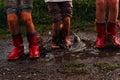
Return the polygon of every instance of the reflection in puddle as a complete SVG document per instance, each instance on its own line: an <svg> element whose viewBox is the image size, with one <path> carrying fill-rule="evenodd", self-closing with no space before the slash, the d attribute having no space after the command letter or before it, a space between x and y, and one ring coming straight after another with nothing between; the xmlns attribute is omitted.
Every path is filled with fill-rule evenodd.
<svg viewBox="0 0 120 80"><path fill-rule="evenodd" d="M99 53L99 57L108 57L115 56L119 56L120 54L119 55L120 51L119 49L113 49L109 48L109 49L100 50Z"/></svg>
<svg viewBox="0 0 120 80"><path fill-rule="evenodd" d="M58 54L54 54L54 59L56 63L62 63L63 59L63 54L61 53L56 53Z"/></svg>
<svg viewBox="0 0 120 80"><path fill-rule="evenodd" d="M116 48L115 49L111 48L113 49L109 48L105 49L96 49L93 44L92 42L92 44L88 46L86 44L86 47L82 50L78 49L80 50L72 51L63 51L65 50L53 51L53 52L57 54L53 54L55 59L55 62L58 63L66 62L67 60L67 62L79 59L83 59L94 58L98 57L96 58L101 58L115 56L120 56L120 50ZM89 42L88 40L87 44Z"/></svg>

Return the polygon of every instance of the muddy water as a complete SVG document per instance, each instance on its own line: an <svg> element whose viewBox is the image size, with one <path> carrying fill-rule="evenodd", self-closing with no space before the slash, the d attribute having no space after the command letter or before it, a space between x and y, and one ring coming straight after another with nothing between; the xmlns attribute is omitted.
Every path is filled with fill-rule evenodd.
<svg viewBox="0 0 120 80"><path fill-rule="evenodd" d="M58 63L62 63L66 61L71 61L80 59L82 60L90 58L100 58L109 57L107 58L114 56L120 56L120 48L112 48L100 49L96 49L95 46L95 42L96 34L92 32L91 33L89 32L83 33L85 32L81 32L76 34L80 37L81 41L77 43L73 43L72 47L67 51L68 50L54 50L50 53L48 53L47 58L53 59L54 57L55 62ZM71 37L71 41L73 41L73 37Z"/></svg>
<svg viewBox="0 0 120 80"><path fill-rule="evenodd" d="M62 49L60 53L60 51L54 51L56 52L52 51L56 54L52 55L56 57L54 57L56 62L57 64L58 62L61 63L67 61L74 61L80 59L82 60L90 58L102 58L107 57L108 58L114 56L120 56L120 50L118 49L111 49L111 48L99 50L97 49L93 46L86 46L88 45L84 46L83 50L81 49L82 50L77 50L73 51L75 50L71 51L62 51Z"/></svg>
<svg viewBox="0 0 120 80"><path fill-rule="evenodd" d="M120 55L120 49L112 48L104 49L100 50L96 49L94 43L95 45L95 40L96 34L92 32L81 32L76 34L79 36L80 40L79 42L75 43L73 39L73 35L70 37L72 42L73 42L72 47L68 50L55 50L57 51L53 50L54 51L48 50L46 57L48 60L52 60L53 59L57 62L72 61L78 59L96 58L97 57L101 58L103 57L118 56ZM11 39L3 39L5 40L0 40L0 60L5 59L7 59L7 55L11 52L11 50L13 47ZM24 50L26 55L29 52L28 47L28 43L25 37L24 40ZM47 48L50 47L50 44L45 42L45 44L48 46L44 46ZM43 39L48 39L52 37L46 37Z"/></svg>
<svg viewBox="0 0 120 80"><path fill-rule="evenodd" d="M7 54L11 51L12 47L11 41L8 39L4 39L6 40L0 40L0 59L6 59Z"/></svg>
<svg viewBox="0 0 120 80"><path fill-rule="evenodd" d="M11 51L13 47L13 45L11 39L4 39L0 40L0 60L4 60L7 59L7 56ZM27 53L28 53L28 44L26 40L26 38L24 38L24 52Z"/></svg>

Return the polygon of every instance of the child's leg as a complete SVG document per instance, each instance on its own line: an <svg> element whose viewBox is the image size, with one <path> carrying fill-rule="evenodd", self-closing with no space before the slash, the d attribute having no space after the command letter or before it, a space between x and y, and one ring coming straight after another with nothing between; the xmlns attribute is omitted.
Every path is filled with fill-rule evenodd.
<svg viewBox="0 0 120 80"><path fill-rule="evenodd" d="M35 27L32 20L31 12L27 12L23 11L21 14L23 24L24 23L26 27L27 34L31 34L35 32Z"/></svg>
<svg viewBox="0 0 120 80"><path fill-rule="evenodd" d="M108 0L108 4L109 10L108 22L116 22L118 17L119 7L119 0Z"/></svg>
<svg viewBox="0 0 120 80"><path fill-rule="evenodd" d="M18 24L18 17L16 13L17 13L18 0L6 0L7 14L7 19L11 34L12 34L12 40L14 47L11 52L8 56L9 61L10 60L17 59L20 57L21 53L23 53L24 52L23 41L22 37L20 33L20 30Z"/></svg>
<svg viewBox="0 0 120 80"><path fill-rule="evenodd" d="M21 10L22 10L21 14L22 20L26 27L27 34L31 34L35 32L35 28L32 20L32 16L31 13L33 6L32 7L33 1L31 0L25 0L21 1Z"/></svg>
<svg viewBox="0 0 120 80"><path fill-rule="evenodd" d="M113 42L111 42L113 46L115 45L116 46L120 46L120 42L117 37L117 29L118 25L116 21L117 21L118 15L119 1L120 0L108 0L109 14L107 26L107 32L108 36L111 40Z"/></svg>
<svg viewBox="0 0 120 80"><path fill-rule="evenodd" d="M6 0L7 14L7 19L10 30L10 33L11 31L12 35L16 35L20 33L20 30L18 25L18 21L17 10L18 4L18 0Z"/></svg>
<svg viewBox="0 0 120 80"><path fill-rule="evenodd" d="M52 46L50 47L54 48L58 48L61 46L58 45L58 41L60 38L60 31L62 24L62 19L61 10L58 3L56 2L49 2L48 4L47 2L48 8L48 10L51 16L52 24L52 31L53 29L52 33L53 31L52 40Z"/></svg>
<svg viewBox="0 0 120 80"><path fill-rule="evenodd" d="M29 54L30 58L38 58L40 55L39 46L37 40L37 34L36 33L34 24L33 24L31 12L32 8L32 0L23 0L22 11L21 15L23 23L25 24L27 33L27 37L29 44Z"/></svg>
<svg viewBox="0 0 120 80"><path fill-rule="evenodd" d="M104 48L105 46L105 42L106 28L105 15L106 4L106 0L96 0L96 30L97 34L96 43L96 47L99 48Z"/></svg>
<svg viewBox="0 0 120 80"><path fill-rule="evenodd" d="M65 41L68 46L71 45L71 42L69 38L70 30L70 25L71 17L67 16L69 17L65 17L63 20L62 35L64 41L65 39Z"/></svg>
<svg viewBox="0 0 120 80"><path fill-rule="evenodd" d="M104 23L105 22L105 18L106 10L105 12L106 6L106 0L96 0L96 22L100 23Z"/></svg>
<svg viewBox="0 0 120 80"><path fill-rule="evenodd" d="M55 48L60 48L59 44L60 36L60 32L61 28L59 28L63 25L60 23L54 23L53 21L52 26L52 31L53 29L52 34L53 32L52 37L52 46L50 47Z"/></svg>
<svg viewBox="0 0 120 80"><path fill-rule="evenodd" d="M62 8L61 7L62 12L63 20L62 35L64 41L65 39L65 41L67 45L71 45L71 43L69 37L68 38L70 31L71 20L72 14L72 2L66 1L68 2L64 2Z"/></svg>

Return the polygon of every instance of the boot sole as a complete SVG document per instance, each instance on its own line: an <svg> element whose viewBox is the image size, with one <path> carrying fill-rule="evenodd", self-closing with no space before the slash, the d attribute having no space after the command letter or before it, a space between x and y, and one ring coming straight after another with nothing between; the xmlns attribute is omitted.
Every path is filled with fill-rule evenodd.
<svg viewBox="0 0 120 80"><path fill-rule="evenodd" d="M18 58L9 58L8 61L12 61L17 60L21 57L16 57Z"/></svg>
<svg viewBox="0 0 120 80"><path fill-rule="evenodd" d="M33 56L35 57L31 56L28 58L33 59L37 59L41 56Z"/></svg>
<svg viewBox="0 0 120 80"><path fill-rule="evenodd" d="M13 58L8 58L8 61L12 61L20 59L21 56L24 55L24 52L22 52L19 57Z"/></svg>
<svg viewBox="0 0 120 80"><path fill-rule="evenodd" d="M105 47L100 46L96 46L97 49L104 49Z"/></svg>

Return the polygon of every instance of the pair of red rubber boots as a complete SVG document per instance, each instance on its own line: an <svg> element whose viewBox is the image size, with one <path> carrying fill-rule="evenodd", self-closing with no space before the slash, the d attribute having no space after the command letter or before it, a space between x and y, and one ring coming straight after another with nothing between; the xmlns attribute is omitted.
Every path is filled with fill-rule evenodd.
<svg viewBox="0 0 120 80"><path fill-rule="evenodd" d="M109 22L107 24L105 23L101 23L103 24L96 23L96 30L97 34L96 47L99 48L105 48L107 46L120 46L120 42L117 37L117 30L118 26L117 23L113 23Z"/></svg>
<svg viewBox="0 0 120 80"><path fill-rule="evenodd" d="M19 58L24 52L23 38L20 36L16 38L14 38L12 39L14 47L11 52L12 53L8 54L8 60L15 60ZM36 36L28 37L27 38L27 39L29 43L29 57L32 58L38 58L40 55L40 51L39 46L37 42L37 36L35 35Z"/></svg>

